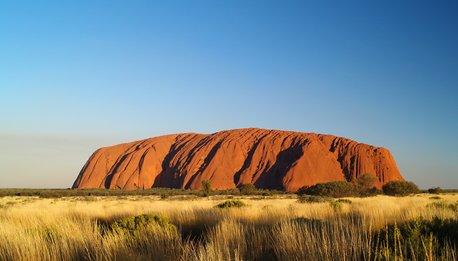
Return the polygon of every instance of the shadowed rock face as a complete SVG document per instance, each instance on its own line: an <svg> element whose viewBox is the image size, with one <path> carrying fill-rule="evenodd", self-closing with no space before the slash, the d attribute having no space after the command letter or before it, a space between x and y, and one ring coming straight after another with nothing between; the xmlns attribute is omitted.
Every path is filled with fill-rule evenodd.
<svg viewBox="0 0 458 261"><path fill-rule="evenodd" d="M302 186L325 182L342 180L353 181L361 174L370 173L377 177L376 186L380 188L384 183L394 180L403 180L396 165L395 160L387 149L363 144L347 139L330 135L249 128L217 132L211 135L191 133L168 135L102 148L94 152L85 165L74 183L72 188L120 188L129 189L158 187L200 189L202 180L211 180L212 189L229 189L245 183L253 183L257 188L276 189L295 191Z"/></svg>

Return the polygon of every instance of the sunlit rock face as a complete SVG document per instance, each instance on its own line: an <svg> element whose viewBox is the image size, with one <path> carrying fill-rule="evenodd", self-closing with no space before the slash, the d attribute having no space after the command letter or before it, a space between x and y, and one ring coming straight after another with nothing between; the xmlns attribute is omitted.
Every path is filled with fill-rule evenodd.
<svg viewBox="0 0 458 261"><path fill-rule="evenodd" d="M129 189L157 187L199 189L203 180L210 180L213 189L230 189L245 183L253 183L257 188L295 191L301 187L323 182L346 180L352 182L361 174L370 173L377 178L375 186L379 188L384 184L393 180L403 180L392 155L387 149L360 143L344 138L330 135L250 128L223 131L212 134L204 134L188 133L167 135L98 149L90 157L73 184L73 188L118 188Z"/></svg>

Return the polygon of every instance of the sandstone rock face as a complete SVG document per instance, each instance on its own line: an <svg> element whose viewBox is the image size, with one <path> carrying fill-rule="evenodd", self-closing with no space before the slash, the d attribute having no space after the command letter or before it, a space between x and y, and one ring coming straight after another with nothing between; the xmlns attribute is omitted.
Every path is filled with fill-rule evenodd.
<svg viewBox="0 0 458 261"><path fill-rule="evenodd" d="M386 182L403 179L390 152L386 149L363 144L347 139L330 135L249 128L217 132L210 135L191 133L168 135L98 149L88 160L73 185L74 188L118 188L129 189L159 187L195 189L200 189L202 180L211 180L212 189L229 189L245 183L253 183L258 188L294 191L303 186L324 182L343 180L354 181L359 175L367 173L373 174L377 179L375 186L380 187Z"/></svg>

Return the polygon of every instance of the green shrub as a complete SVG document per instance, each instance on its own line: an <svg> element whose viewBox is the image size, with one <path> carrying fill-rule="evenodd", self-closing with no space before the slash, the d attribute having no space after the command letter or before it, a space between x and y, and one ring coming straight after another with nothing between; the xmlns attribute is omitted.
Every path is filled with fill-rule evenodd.
<svg viewBox="0 0 458 261"><path fill-rule="evenodd" d="M383 191L374 187L368 189L366 188L358 187L358 191L357 192L358 196L365 197L375 196L378 195L383 194Z"/></svg>
<svg viewBox="0 0 458 261"><path fill-rule="evenodd" d="M332 209L333 207L333 210L338 211L342 210L342 206L345 204L351 204L352 202L351 200L345 199L337 199L339 200L332 201L329 203Z"/></svg>
<svg viewBox="0 0 458 261"><path fill-rule="evenodd" d="M406 255L406 260L431 260L428 256L429 249L439 249L444 247L449 242L458 242L458 224L457 220L451 219L441 219L436 217L432 220L418 219L412 220L404 223L388 225L387 228L382 230L375 234L376 239L381 241L382 245L386 245L393 251L396 245L403 248L402 250Z"/></svg>
<svg viewBox="0 0 458 261"><path fill-rule="evenodd" d="M320 183L314 185L304 189L303 193L309 195L321 196L338 198L343 197L355 196L359 195L357 188L351 183L344 181L334 181L336 182Z"/></svg>
<svg viewBox="0 0 458 261"><path fill-rule="evenodd" d="M443 192L443 191L440 187L436 187L434 188L430 188L428 189L428 193L434 194L438 194Z"/></svg>
<svg viewBox="0 0 458 261"><path fill-rule="evenodd" d="M273 192L269 190L264 190L266 191L262 191L261 194L263 196L272 196L273 194Z"/></svg>
<svg viewBox="0 0 458 261"><path fill-rule="evenodd" d="M240 189L240 193L243 195L250 195L254 194L255 190L256 192L256 186L255 188L254 184L250 183L245 183L247 184L242 184L239 189Z"/></svg>
<svg viewBox="0 0 458 261"><path fill-rule="evenodd" d="M216 205L216 208L224 209L229 208L238 208L242 207L247 206L243 201L239 200L228 200Z"/></svg>
<svg viewBox="0 0 458 261"><path fill-rule="evenodd" d="M339 212L340 211L342 210L342 205L344 204L337 201L332 201L330 202L329 203L330 207L335 211Z"/></svg>
<svg viewBox="0 0 458 261"><path fill-rule="evenodd" d="M109 225L109 228L113 231L119 233L126 233L135 234L138 230L147 228L149 226L157 226L161 227L165 229L175 230L176 232L176 227L166 218L161 216L149 214L143 214L143 215L127 217L112 221Z"/></svg>
<svg viewBox="0 0 458 261"><path fill-rule="evenodd" d="M336 202L341 203L347 204L351 204L353 202L351 200L347 199L337 199Z"/></svg>
<svg viewBox="0 0 458 261"><path fill-rule="evenodd" d="M303 195L299 197L298 200L299 203L320 203L329 202L333 200L333 199L329 197L317 196L311 196Z"/></svg>
<svg viewBox="0 0 458 261"><path fill-rule="evenodd" d="M307 189L311 186L303 186L297 190L296 193L296 194L300 196L308 194L307 193Z"/></svg>
<svg viewBox="0 0 458 261"><path fill-rule="evenodd" d="M432 196L428 198L434 200L438 200L443 199L439 196Z"/></svg>
<svg viewBox="0 0 458 261"><path fill-rule="evenodd" d="M388 195L399 196L403 196L411 194L419 193L420 191L415 183L407 181L393 181L386 183L382 188L384 194Z"/></svg>

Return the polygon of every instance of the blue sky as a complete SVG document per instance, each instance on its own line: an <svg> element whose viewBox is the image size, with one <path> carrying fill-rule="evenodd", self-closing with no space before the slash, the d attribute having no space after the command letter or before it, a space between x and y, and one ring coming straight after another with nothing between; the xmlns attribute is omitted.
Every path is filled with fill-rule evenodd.
<svg viewBox="0 0 458 261"><path fill-rule="evenodd" d="M458 159L456 131L458 127L458 49L458 1L299 1L0 1L0 187L69 187L90 154L99 147L168 133L193 132L211 133L219 130L249 127L328 133L387 148L392 152L404 177L417 183L424 188L435 186L458 189Z"/></svg>

